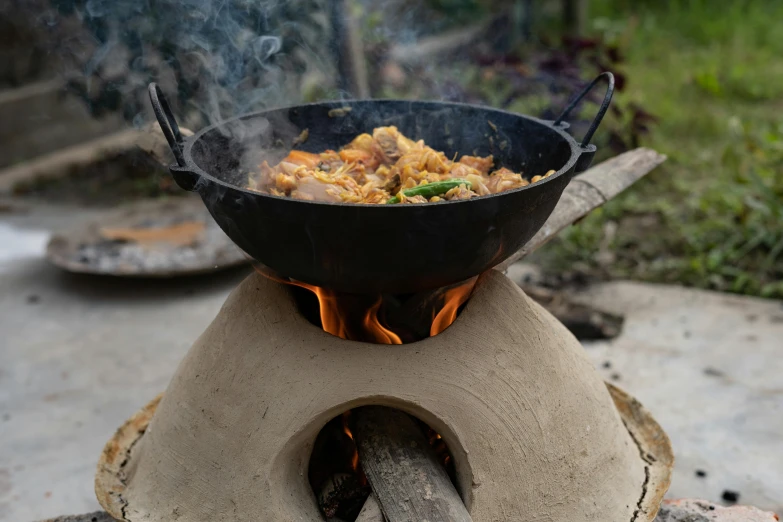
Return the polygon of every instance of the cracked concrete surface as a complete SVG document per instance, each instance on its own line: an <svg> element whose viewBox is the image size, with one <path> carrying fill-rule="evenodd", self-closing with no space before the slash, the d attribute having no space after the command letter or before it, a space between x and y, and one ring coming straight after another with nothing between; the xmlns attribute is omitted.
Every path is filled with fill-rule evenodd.
<svg viewBox="0 0 783 522"><path fill-rule="evenodd" d="M231 289L246 275L247 268L219 274L168 281L142 281L70 275L48 265L42 257L41 231L58 230L77 220L95 216L96 211L13 203L0 217L5 249L0 264L0 521L36 520L99 509L92 490L95 465L105 443L120 424L164 388L181 357L214 317ZM739 502L783 514L783 388L780 384L783 373L783 305L779 303L676 288L628 283L613 283L589 289L580 298L627 316L623 333L612 342L593 343L585 347L604 377L636 396L656 417L672 439L677 460L670 497L702 498L719 503L724 489L740 492ZM12 236L19 230L35 231L26 238ZM697 469L706 472L706 477L696 477ZM16 240L22 245L7 253Z"/></svg>

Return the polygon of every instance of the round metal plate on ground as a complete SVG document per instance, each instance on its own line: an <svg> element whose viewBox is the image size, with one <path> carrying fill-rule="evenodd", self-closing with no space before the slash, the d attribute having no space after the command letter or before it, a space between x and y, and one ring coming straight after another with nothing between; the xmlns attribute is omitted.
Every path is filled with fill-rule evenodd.
<svg viewBox="0 0 783 522"><path fill-rule="evenodd" d="M129 277L144 277L163 278L214 272L249 262L249 258L229 239L214 221L198 198L178 197L162 200L141 201L124 205L100 218L80 225L65 232L53 235L46 249L46 258L57 266L71 272Z"/></svg>
<svg viewBox="0 0 783 522"><path fill-rule="evenodd" d="M641 459L645 462L646 476L632 522L653 522L657 514L665 494L669 487L674 460L673 452L669 438L652 416L635 398L611 384L606 383L607 387L624 424L639 449ZM125 488L127 470L126 466L132 457L131 451L134 446L143 436L154 415L163 394L160 394L121 426L105 446L99 460L95 481L95 492L101 506L114 517L119 520L127 520L124 516L125 501L123 495Z"/></svg>

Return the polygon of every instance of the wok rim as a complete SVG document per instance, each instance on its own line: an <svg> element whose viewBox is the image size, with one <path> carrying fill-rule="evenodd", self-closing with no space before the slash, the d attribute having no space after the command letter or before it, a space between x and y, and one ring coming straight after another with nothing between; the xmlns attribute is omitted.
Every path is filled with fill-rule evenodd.
<svg viewBox="0 0 783 522"><path fill-rule="evenodd" d="M252 112L230 118L204 128L184 140L183 146L184 166L174 163L169 167L172 171L189 172L198 176L193 189L198 192L202 177L213 183L256 197L260 197L300 204L334 207L369 208L419 208L423 207L462 204L519 193L528 189L540 187L559 178L573 169L582 153L595 149L594 144L582 148L572 136L564 131L570 126L566 121L556 126L553 120L547 120L481 105L455 102L445 102L434 100L412 100L388 98L363 100L355 99L341 101L329 100L281 107ZM240 120L255 118L276 111L283 111L329 105L333 105L338 108L359 103L380 103L436 104L447 106L469 108L511 116L528 120L552 130L567 142L570 148L570 155L568 161L552 175L535 183L531 183L523 187L483 196L479 196L465 200L442 201L408 205L356 203L299 200L255 191L229 183L219 179L203 170L193 159L192 147L207 133Z"/></svg>

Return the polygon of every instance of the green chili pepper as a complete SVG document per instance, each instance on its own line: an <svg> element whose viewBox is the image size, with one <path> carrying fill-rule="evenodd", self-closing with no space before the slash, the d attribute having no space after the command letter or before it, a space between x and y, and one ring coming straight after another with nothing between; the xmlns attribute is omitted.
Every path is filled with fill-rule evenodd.
<svg viewBox="0 0 783 522"><path fill-rule="evenodd" d="M456 178L434 182L407 189L400 191L407 197L418 196L422 196L428 199L445 193L454 188L464 184L469 189L473 188L471 184L468 180ZM396 195L386 201L386 204L394 204L400 202L400 198Z"/></svg>

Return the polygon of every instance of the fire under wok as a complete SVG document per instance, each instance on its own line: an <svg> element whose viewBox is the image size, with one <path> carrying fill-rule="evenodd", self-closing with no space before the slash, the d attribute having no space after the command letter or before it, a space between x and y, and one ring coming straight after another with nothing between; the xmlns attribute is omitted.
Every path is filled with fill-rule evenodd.
<svg viewBox="0 0 783 522"><path fill-rule="evenodd" d="M256 260L283 275L313 285L351 293L411 293L445 286L474 277L507 259L533 237L548 218L573 175L588 168L597 148L589 143L611 101L615 82L611 73L602 73L578 94L555 122L479 106L429 101L379 100L322 102L247 114L206 128L184 140L168 104L156 83L149 88L153 109L177 161L169 168L180 188L197 192L216 222L235 243ZM474 198L433 203L385 205L308 201L260 193L247 188L248 174L266 160L271 166L287 156L292 149L318 153L331 149L337 150L360 134L385 126L394 126L414 140L420 140L449 156L493 156L495 169L505 167L529 179L556 170L547 178L520 188ZM563 121L577 104L603 78L609 87L597 114L580 144L567 132L568 124Z"/></svg>

